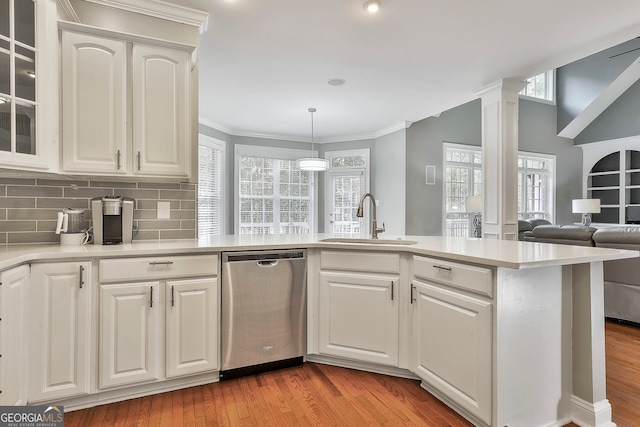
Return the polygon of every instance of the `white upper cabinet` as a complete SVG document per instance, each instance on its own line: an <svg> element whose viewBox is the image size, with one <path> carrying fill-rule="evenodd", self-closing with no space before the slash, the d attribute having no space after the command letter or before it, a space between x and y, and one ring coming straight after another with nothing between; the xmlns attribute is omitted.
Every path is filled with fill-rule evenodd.
<svg viewBox="0 0 640 427"><path fill-rule="evenodd" d="M157 46L134 44L133 49L133 78L132 82L133 94L133 145L136 162L135 173L149 175L186 176L189 153L188 99L190 68L188 52Z"/></svg>
<svg viewBox="0 0 640 427"><path fill-rule="evenodd" d="M64 31L62 35L62 96L63 114L62 137L64 142L63 165L65 171L73 172L118 173L125 174L127 170L126 129L126 42L87 34Z"/></svg>
<svg viewBox="0 0 640 427"><path fill-rule="evenodd" d="M194 47L151 40L136 36L123 35L80 25L64 23L62 27L62 105L63 169L64 173L187 178L190 176L191 138L191 99L192 87L190 53Z"/></svg>
<svg viewBox="0 0 640 427"><path fill-rule="evenodd" d="M58 125L57 93L58 83L56 44L56 1L46 0L5 0L0 3L0 74L0 168L57 172L58 156Z"/></svg>

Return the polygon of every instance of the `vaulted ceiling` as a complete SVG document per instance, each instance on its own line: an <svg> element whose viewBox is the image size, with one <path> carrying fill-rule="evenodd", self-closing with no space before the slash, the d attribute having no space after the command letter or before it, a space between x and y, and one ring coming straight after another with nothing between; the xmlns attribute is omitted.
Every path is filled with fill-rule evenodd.
<svg viewBox="0 0 640 427"><path fill-rule="evenodd" d="M314 118L316 140L325 141L369 138L394 130L474 99L476 90L501 78L524 78L571 62L637 36L640 29L640 2L633 0L540 0L533 2L506 0L382 0L382 8L375 16L364 10L364 0L189 0L195 7L210 12L208 29L200 39L200 122L234 135L260 135L288 139L309 140L310 134L309 106L317 108ZM346 84L334 87L327 83L332 79L344 79Z"/></svg>

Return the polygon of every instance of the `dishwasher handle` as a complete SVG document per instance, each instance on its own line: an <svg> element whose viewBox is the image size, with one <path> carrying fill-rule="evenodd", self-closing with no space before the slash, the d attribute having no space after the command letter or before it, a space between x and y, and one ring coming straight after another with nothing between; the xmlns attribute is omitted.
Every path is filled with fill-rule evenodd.
<svg viewBox="0 0 640 427"><path fill-rule="evenodd" d="M257 261L256 263L258 267L272 267L277 265L278 264L278 260L259 260L261 261Z"/></svg>

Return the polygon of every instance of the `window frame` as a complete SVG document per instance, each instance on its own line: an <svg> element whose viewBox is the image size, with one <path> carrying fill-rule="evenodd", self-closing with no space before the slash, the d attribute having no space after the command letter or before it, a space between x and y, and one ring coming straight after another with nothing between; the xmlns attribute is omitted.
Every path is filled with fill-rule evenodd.
<svg viewBox="0 0 640 427"><path fill-rule="evenodd" d="M549 184L547 189L548 211L548 220L553 223L555 222L556 212L556 163L556 156L552 154L518 151L518 159L523 158L526 166L526 159L535 160L542 159L551 162L550 168L546 169L549 175ZM442 234L447 236L447 217L446 202L447 198L446 179L446 169L450 164L446 159L448 149L459 151L467 151L482 155L482 148L478 146L453 143L443 143L443 148L442 211ZM517 214L519 219L528 218L526 208L526 191L522 191L523 200L518 199L517 203L525 208L523 211L518 210ZM468 187L474 195L481 195L482 192L474 191L475 184L472 180ZM518 167L518 185L520 185L521 173L526 173L527 169ZM478 166L482 171L482 157L481 162ZM540 171L535 168L530 171Z"/></svg>
<svg viewBox="0 0 640 427"><path fill-rule="evenodd" d="M234 148L234 207L233 211L234 219L234 233L240 236L240 222L241 207L240 182L240 162L241 156L246 155L284 160L295 161L296 159L309 157L309 150L265 146L247 145L236 144ZM318 197L317 178L315 172L308 172L310 174L310 181L311 207L309 211L311 215L311 223L309 229L309 233L317 233L318 225ZM312 155L317 156L317 152L313 151ZM274 201L279 199L274 196Z"/></svg>
<svg viewBox="0 0 640 427"><path fill-rule="evenodd" d="M519 97L522 99L539 102L551 105L556 105L556 92L555 88L556 82L556 70L552 69L542 73L537 74L526 79L527 83L532 79L540 75L545 75L545 97L543 98L530 95L523 93L526 89L526 85L519 94Z"/></svg>
<svg viewBox="0 0 640 427"><path fill-rule="evenodd" d="M215 150L220 150L222 159L220 173L220 185L221 189L220 204L218 208L220 221L218 225L220 230L220 235L225 235L225 228L226 224L225 217L226 199L225 201L226 189L226 142L203 134L199 134L198 141L198 196L197 205L199 204L200 196L200 160L199 153L200 145L206 146ZM197 235L200 239L199 207L198 209L196 220L197 220Z"/></svg>

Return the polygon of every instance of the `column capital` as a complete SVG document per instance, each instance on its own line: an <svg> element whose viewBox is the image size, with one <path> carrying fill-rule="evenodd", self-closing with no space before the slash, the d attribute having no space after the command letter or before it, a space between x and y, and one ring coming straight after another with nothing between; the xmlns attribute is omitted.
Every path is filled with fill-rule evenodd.
<svg viewBox="0 0 640 427"><path fill-rule="evenodd" d="M496 92L509 92L517 94L525 87L527 83L526 80L517 78L505 78L492 83L485 86L479 89L474 93L481 98L486 95Z"/></svg>

